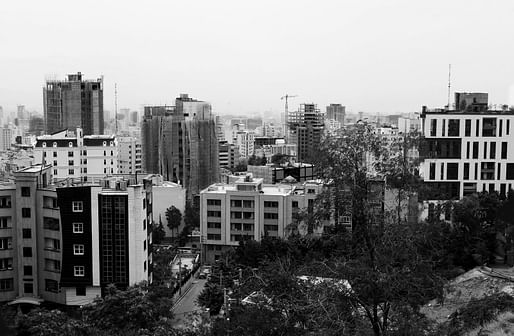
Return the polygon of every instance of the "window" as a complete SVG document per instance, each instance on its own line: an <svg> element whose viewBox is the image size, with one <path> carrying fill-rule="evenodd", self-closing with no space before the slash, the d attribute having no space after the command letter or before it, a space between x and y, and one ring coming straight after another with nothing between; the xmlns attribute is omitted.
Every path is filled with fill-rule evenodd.
<svg viewBox="0 0 514 336"><path fill-rule="evenodd" d="M309 194L315 194L315 189L308 189L307 192Z"/></svg>
<svg viewBox="0 0 514 336"><path fill-rule="evenodd" d="M278 225L264 225L264 231L278 231Z"/></svg>
<svg viewBox="0 0 514 336"><path fill-rule="evenodd" d="M448 126L448 136L459 136L460 134L460 120L458 119L449 119Z"/></svg>
<svg viewBox="0 0 514 336"><path fill-rule="evenodd" d="M2 229L11 228L10 221L10 217L0 217L0 229Z"/></svg>
<svg viewBox="0 0 514 336"><path fill-rule="evenodd" d="M56 153L54 150L53 155L54 158L57 157L57 151ZM55 161L54 160L54 162L55 162Z"/></svg>
<svg viewBox="0 0 514 336"><path fill-rule="evenodd" d="M32 266L30 265L24 265L24 276L32 276Z"/></svg>
<svg viewBox="0 0 514 336"><path fill-rule="evenodd" d="M253 208L254 204L253 204L254 202L250 200L244 200L243 203L243 208Z"/></svg>
<svg viewBox="0 0 514 336"><path fill-rule="evenodd" d="M234 219L241 219L242 217L242 213L240 212L231 212L231 218Z"/></svg>
<svg viewBox="0 0 514 336"><path fill-rule="evenodd" d="M58 231L60 230L59 220L55 218L49 217L43 217L43 228L47 230Z"/></svg>
<svg viewBox="0 0 514 336"><path fill-rule="evenodd" d="M74 266L74 276L77 277L84 277L85 275L85 267L83 266Z"/></svg>
<svg viewBox="0 0 514 336"><path fill-rule="evenodd" d="M53 166L57 166L57 160L54 160L53 162Z"/></svg>
<svg viewBox="0 0 514 336"><path fill-rule="evenodd" d="M254 213L252 212L243 212L243 219L254 219Z"/></svg>
<svg viewBox="0 0 514 336"><path fill-rule="evenodd" d="M145 239L143 243L144 247L143 245L144 248L143 248L146 252L147 244L146 240Z"/></svg>
<svg viewBox="0 0 514 336"><path fill-rule="evenodd" d="M74 156L74 152L72 151L68 151L68 157L73 157Z"/></svg>
<svg viewBox="0 0 514 336"><path fill-rule="evenodd" d="M495 118L483 118L482 129L482 136L487 137L492 137L496 136L496 125L497 119Z"/></svg>
<svg viewBox="0 0 514 336"><path fill-rule="evenodd" d="M502 142L501 149L501 159L507 159L507 142Z"/></svg>
<svg viewBox="0 0 514 336"><path fill-rule="evenodd" d="M74 244L73 247L74 255L84 255L84 245L82 244Z"/></svg>
<svg viewBox="0 0 514 336"><path fill-rule="evenodd" d="M72 204L72 211L75 212L83 212L83 202L81 201L73 201Z"/></svg>
<svg viewBox="0 0 514 336"><path fill-rule="evenodd" d="M4 237L6 238L0 238L0 250L12 249L12 238L8 237Z"/></svg>
<svg viewBox="0 0 514 336"><path fill-rule="evenodd" d="M58 173L57 169L55 169L54 168L53 173L54 176L58 175Z"/></svg>
<svg viewBox="0 0 514 336"><path fill-rule="evenodd" d="M242 207L242 201L240 200L231 200L231 207Z"/></svg>
<svg viewBox="0 0 514 336"><path fill-rule="evenodd" d="M495 159L496 153L496 142L492 141L491 143L490 141L490 157L491 159Z"/></svg>
<svg viewBox="0 0 514 336"><path fill-rule="evenodd" d="M24 292L29 294L33 293L33 284L31 283L24 283Z"/></svg>
<svg viewBox="0 0 514 336"><path fill-rule="evenodd" d="M264 207L274 208L278 208L279 204L278 202L274 201L265 201L264 203Z"/></svg>
<svg viewBox="0 0 514 336"><path fill-rule="evenodd" d="M499 137L503 136L502 135L503 124L503 120L501 119L500 118L499 125Z"/></svg>
<svg viewBox="0 0 514 336"><path fill-rule="evenodd" d="M30 247L23 247L23 257L32 257L32 248Z"/></svg>
<svg viewBox="0 0 514 336"><path fill-rule="evenodd" d="M86 296L86 287L84 286L80 286L76 287L76 296Z"/></svg>
<svg viewBox="0 0 514 336"><path fill-rule="evenodd" d="M45 238L44 240L45 246L45 250L58 251L60 250L60 241L59 239L49 238Z"/></svg>
<svg viewBox="0 0 514 336"><path fill-rule="evenodd" d="M68 165L70 166L74 166L74 160L69 160Z"/></svg>
<svg viewBox="0 0 514 336"><path fill-rule="evenodd" d="M21 196L24 197L30 197L30 187L21 187Z"/></svg>
<svg viewBox="0 0 514 336"><path fill-rule="evenodd" d="M514 163L507 163L506 172L506 179L509 180L514 180Z"/></svg>
<svg viewBox="0 0 514 336"><path fill-rule="evenodd" d="M278 219L278 213L264 213L264 219Z"/></svg>
<svg viewBox="0 0 514 336"><path fill-rule="evenodd" d="M210 217L221 217L221 211L207 211L207 216Z"/></svg>
<svg viewBox="0 0 514 336"><path fill-rule="evenodd" d="M298 201L292 201L292 207L294 208L298 208Z"/></svg>
<svg viewBox="0 0 514 336"><path fill-rule="evenodd" d="M29 228L23 228L22 231L22 235L23 239L31 239L31 229Z"/></svg>
<svg viewBox="0 0 514 336"><path fill-rule="evenodd" d="M0 271L7 270L12 270L13 268L13 258L2 258L4 259L0 259Z"/></svg>
<svg viewBox="0 0 514 336"><path fill-rule="evenodd" d="M351 216L342 216L342 223L345 224L350 224L351 222Z"/></svg>
<svg viewBox="0 0 514 336"><path fill-rule="evenodd" d="M475 183L464 183L463 188L463 195L466 196L476 193L477 189L477 184Z"/></svg>
<svg viewBox="0 0 514 336"><path fill-rule="evenodd" d="M240 231L242 228L242 224L240 223L231 223L231 230Z"/></svg>
<svg viewBox="0 0 514 336"><path fill-rule="evenodd" d="M31 208L23 208L21 209L22 211L22 217L25 218L30 218L31 216Z"/></svg>
<svg viewBox="0 0 514 336"><path fill-rule="evenodd" d="M509 135L510 129L510 119L507 119L506 124L506 135Z"/></svg>
<svg viewBox="0 0 514 336"><path fill-rule="evenodd" d="M467 161L465 164L464 162L464 166L463 179L465 180L469 180L469 175L470 165Z"/></svg>
<svg viewBox="0 0 514 336"><path fill-rule="evenodd" d="M440 180L444 180L444 162L441 162L440 167Z"/></svg>
<svg viewBox="0 0 514 336"><path fill-rule="evenodd" d="M442 134L443 138L445 136L446 124L446 119L443 119L442 122Z"/></svg>
<svg viewBox="0 0 514 336"><path fill-rule="evenodd" d="M11 197L9 196L5 196L7 197L0 197L0 208L11 208Z"/></svg>
<svg viewBox="0 0 514 336"><path fill-rule="evenodd" d="M45 291L49 292L58 293L59 290L59 286L58 281L50 279L45 279Z"/></svg>
<svg viewBox="0 0 514 336"><path fill-rule="evenodd" d="M476 181L478 178L478 163L475 163L474 178Z"/></svg>
<svg viewBox="0 0 514 336"><path fill-rule="evenodd" d="M207 224L207 228L220 229L221 229L221 223L213 222L208 222Z"/></svg>
<svg viewBox="0 0 514 336"><path fill-rule="evenodd" d="M471 136L471 121L470 119L466 119L465 122L465 136L467 137Z"/></svg>
<svg viewBox="0 0 514 336"><path fill-rule="evenodd" d="M481 165L481 179L484 180L494 180L495 178L495 163L493 162L482 162Z"/></svg>
<svg viewBox="0 0 514 336"><path fill-rule="evenodd" d="M476 130L475 134L476 132L476 137L480 136L479 135L479 122L480 122L477 118L476 123Z"/></svg>
<svg viewBox="0 0 514 336"><path fill-rule="evenodd" d="M13 289L13 279L11 278L7 279L0 279L0 291L12 291Z"/></svg>
<svg viewBox="0 0 514 336"><path fill-rule="evenodd" d="M431 162L429 166L429 180L435 180L435 172L436 166L434 162Z"/></svg>
<svg viewBox="0 0 514 336"><path fill-rule="evenodd" d="M488 158L487 157L487 151L488 145L487 147L487 142L484 142L484 152L483 150L484 159Z"/></svg>
<svg viewBox="0 0 514 336"><path fill-rule="evenodd" d="M221 234L207 234L207 239L210 240L221 240Z"/></svg>
<svg viewBox="0 0 514 336"><path fill-rule="evenodd" d="M45 270L47 271L56 272L60 272L61 268L61 265L59 260L57 260L46 258L45 261Z"/></svg>
<svg viewBox="0 0 514 336"><path fill-rule="evenodd" d="M497 163L497 180L500 180L501 172L501 163Z"/></svg>
<svg viewBox="0 0 514 336"><path fill-rule="evenodd" d="M69 169L68 174L70 175L74 175L74 169Z"/></svg>
<svg viewBox="0 0 514 336"><path fill-rule="evenodd" d="M84 233L84 223L73 223L73 233Z"/></svg>
<svg viewBox="0 0 514 336"><path fill-rule="evenodd" d="M436 136L437 125L437 121L436 119L432 119L430 125L430 136Z"/></svg>
<svg viewBox="0 0 514 336"><path fill-rule="evenodd" d="M208 199L207 201L207 205L214 206L221 206L221 200L217 199Z"/></svg>
<svg viewBox="0 0 514 336"><path fill-rule="evenodd" d="M470 142L467 142L466 145L466 159L469 159L470 157Z"/></svg>
<svg viewBox="0 0 514 336"><path fill-rule="evenodd" d="M254 229L254 225L252 224L243 224L243 230L246 231L253 231Z"/></svg>
<svg viewBox="0 0 514 336"><path fill-rule="evenodd" d="M473 159L478 159L479 145L479 143L477 142L473 142Z"/></svg>

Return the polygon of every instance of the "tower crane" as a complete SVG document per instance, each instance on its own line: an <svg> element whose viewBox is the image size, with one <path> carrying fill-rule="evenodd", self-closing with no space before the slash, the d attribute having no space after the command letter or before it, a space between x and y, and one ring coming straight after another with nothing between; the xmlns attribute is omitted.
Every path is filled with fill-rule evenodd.
<svg viewBox="0 0 514 336"><path fill-rule="evenodd" d="M287 94L283 96L282 95L281 100L285 100L285 108L282 123L283 123L282 127L283 133L286 139L287 142L288 140L288 132L287 128L288 116L288 99L291 98L298 97L298 95L291 95Z"/></svg>

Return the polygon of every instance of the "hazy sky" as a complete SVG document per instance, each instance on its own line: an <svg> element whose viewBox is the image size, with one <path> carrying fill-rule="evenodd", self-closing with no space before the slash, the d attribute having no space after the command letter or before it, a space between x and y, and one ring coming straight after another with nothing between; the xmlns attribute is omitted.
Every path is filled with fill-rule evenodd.
<svg viewBox="0 0 514 336"><path fill-rule="evenodd" d="M176 0L118 1L107 0L63 1L3 1L0 7L0 104L8 111L23 103L28 109L42 111L42 87L48 75L63 79L66 74L80 71L88 78L105 77L104 105L107 110L114 110L114 82L118 87L118 106L138 109L144 104L172 104L178 93L188 93L193 97L212 102L214 112L251 114L269 110L283 111L281 96L287 93L300 95L289 103L293 110L301 102L315 102L322 108L329 103L342 103L351 111L382 112L402 112L419 111L422 104L437 108L447 103L448 63L452 63L452 90L489 92L491 103L514 103L514 0L477 0L361 0L305 1L301 0L215 1Z"/></svg>

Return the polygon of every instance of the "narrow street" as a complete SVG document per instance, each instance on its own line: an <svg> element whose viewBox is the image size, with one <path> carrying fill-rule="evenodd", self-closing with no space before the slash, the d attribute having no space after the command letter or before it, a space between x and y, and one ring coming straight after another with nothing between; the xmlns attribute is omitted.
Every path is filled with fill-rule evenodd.
<svg viewBox="0 0 514 336"><path fill-rule="evenodd" d="M173 308L173 312L175 316L174 320L174 324L177 328L182 326L188 313L200 310L200 306L197 305L196 300L199 295L203 289L207 280L205 279L196 279L191 287L188 291L178 302Z"/></svg>

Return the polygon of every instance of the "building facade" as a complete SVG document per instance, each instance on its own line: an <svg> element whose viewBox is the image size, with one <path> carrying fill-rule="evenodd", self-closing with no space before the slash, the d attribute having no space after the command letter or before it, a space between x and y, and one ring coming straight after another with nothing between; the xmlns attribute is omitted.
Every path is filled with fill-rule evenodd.
<svg viewBox="0 0 514 336"><path fill-rule="evenodd" d="M36 144L34 150L34 158L36 163L51 164L53 168L52 174L54 179L65 179L70 178L85 181L91 181L100 179L107 175L111 175L118 174L118 151L117 138L113 135L84 135L83 130L79 128L74 132L66 130L50 135L44 135L37 138Z"/></svg>
<svg viewBox="0 0 514 336"><path fill-rule="evenodd" d="M514 136L513 131L514 113L508 109L497 111L489 110L484 94L478 94L474 101L473 94L466 94L456 93L456 105L459 110L450 110L446 109L430 110L424 107L421 116L424 140L420 152L420 156L423 160L420 167L420 172L423 177L426 191L422 197L425 201L423 217L427 215L434 202L445 200L458 199L471 194L484 191L491 192L497 192L502 195L506 195L510 189L514 188ZM462 97L467 98L463 102Z"/></svg>
<svg viewBox="0 0 514 336"><path fill-rule="evenodd" d="M214 184L201 192L200 214L201 224L201 234L203 245L204 261L210 263L220 258L222 252L237 247L241 240L254 240L259 241L264 236L286 237L293 229L291 225L298 224L298 229L303 232L307 231L304 223L296 223L293 214L301 209L312 207L317 196L322 190L323 186L320 182L311 181L299 184L263 185L263 179L251 177L247 175L230 184ZM323 232L323 227L319 227L317 233ZM330 221L326 221L326 225L330 225Z"/></svg>
<svg viewBox="0 0 514 336"><path fill-rule="evenodd" d="M124 287L144 281L151 281L151 255L150 251L151 233L148 227L151 223L151 188L145 188L143 183L133 183L127 180L105 180L100 184L83 183L73 184L52 184L51 165L36 165L15 172L15 183L4 185L0 188L0 301L27 302L37 303L45 301L68 305L82 305L90 303L111 283Z"/></svg>
<svg viewBox="0 0 514 336"><path fill-rule="evenodd" d="M324 130L324 117L315 104L302 104L297 112L289 112L288 121L288 143L296 144L297 148L297 159L301 162L308 162L307 160L316 152L319 147Z"/></svg>
<svg viewBox="0 0 514 336"><path fill-rule="evenodd" d="M117 137L118 160L117 158L118 166L118 174L142 174L142 154L141 141L134 137Z"/></svg>
<svg viewBox="0 0 514 336"><path fill-rule="evenodd" d="M47 81L43 91L44 93L44 106L45 130L48 135L65 129L73 130L80 126L86 135L97 134L103 134L104 130L103 95L103 79L91 80L87 80L83 79L82 75L79 71L77 74L70 74L66 80L53 80Z"/></svg>
<svg viewBox="0 0 514 336"><path fill-rule="evenodd" d="M218 144L215 121L210 112L210 105L204 102L193 100L182 94L175 102L176 106L146 106L141 132L142 136L142 152L143 170L147 173L159 174L164 176L165 180L181 184L185 187L188 193L188 198L199 194L202 189L217 181L219 176L219 165Z"/></svg>

